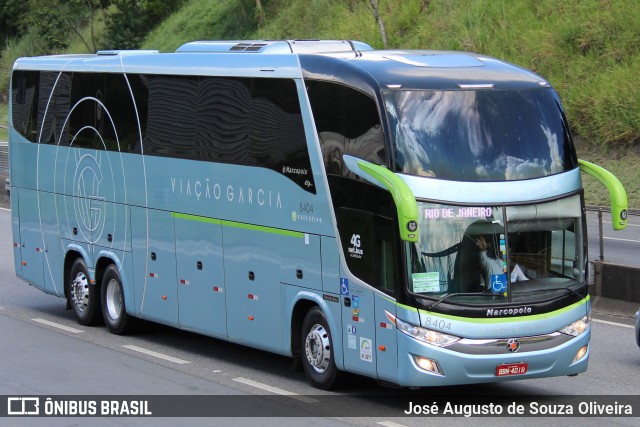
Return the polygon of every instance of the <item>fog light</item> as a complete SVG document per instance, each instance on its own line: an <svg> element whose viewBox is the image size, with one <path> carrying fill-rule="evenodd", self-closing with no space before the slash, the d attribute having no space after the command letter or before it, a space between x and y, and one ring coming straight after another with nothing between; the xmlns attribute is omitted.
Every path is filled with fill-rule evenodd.
<svg viewBox="0 0 640 427"><path fill-rule="evenodd" d="M573 363L574 363L580 360L586 355L588 347L588 345L586 345L579 349L574 358Z"/></svg>
<svg viewBox="0 0 640 427"><path fill-rule="evenodd" d="M440 375L442 375L442 371L441 371L437 362L431 359L425 357L419 356L413 356L414 361L419 368L426 371Z"/></svg>

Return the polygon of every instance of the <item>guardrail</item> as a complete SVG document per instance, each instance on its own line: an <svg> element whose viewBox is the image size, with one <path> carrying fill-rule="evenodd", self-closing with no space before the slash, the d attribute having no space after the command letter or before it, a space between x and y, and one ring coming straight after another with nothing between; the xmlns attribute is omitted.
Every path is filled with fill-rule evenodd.
<svg viewBox="0 0 640 427"><path fill-rule="evenodd" d="M629 267L640 268L640 223L640 210L634 209L630 209L628 213L628 225L625 230L617 231L612 231L610 216L610 209L605 207L587 206L587 223L590 234L589 237L589 251L591 260L596 261L607 262Z"/></svg>
<svg viewBox="0 0 640 427"><path fill-rule="evenodd" d="M4 177L9 176L8 148L8 144L4 141L0 141L0 175ZM4 185L4 178L1 184Z"/></svg>

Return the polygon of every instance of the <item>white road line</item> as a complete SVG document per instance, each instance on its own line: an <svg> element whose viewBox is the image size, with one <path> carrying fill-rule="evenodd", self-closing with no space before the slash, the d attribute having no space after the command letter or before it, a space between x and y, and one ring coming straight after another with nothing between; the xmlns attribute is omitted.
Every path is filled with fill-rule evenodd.
<svg viewBox="0 0 640 427"><path fill-rule="evenodd" d="M379 421L381 422L377 422L377 424L387 427L406 427L405 425L397 423L390 421Z"/></svg>
<svg viewBox="0 0 640 427"><path fill-rule="evenodd" d="M7 208L4 208L0 207L0 210L4 210L5 211L10 212L11 210Z"/></svg>
<svg viewBox="0 0 640 427"><path fill-rule="evenodd" d="M627 328L633 329L636 328L632 325L623 324L609 321L596 319L592 319L592 322L600 323L617 326Z"/></svg>
<svg viewBox="0 0 640 427"><path fill-rule="evenodd" d="M319 402L315 399L304 396L282 389L265 384L241 377L232 379L235 381L266 391L276 394L290 397L301 401L307 403L315 403Z"/></svg>
<svg viewBox="0 0 640 427"><path fill-rule="evenodd" d="M627 222L627 226L633 226L640 227L640 224L628 223ZM603 221L603 223L609 224L613 224L612 223L611 221Z"/></svg>
<svg viewBox="0 0 640 427"><path fill-rule="evenodd" d="M608 240L610 240L621 241L637 243L640 243L640 240L626 239L619 238L607 237L606 236L602 238Z"/></svg>
<svg viewBox="0 0 640 427"><path fill-rule="evenodd" d="M73 333L82 333L85 331L77 329L76 329L50 321L40 318L34 318L36 319L32 319L32 321L47 325L53 327Z"/></svg>
<svg viewBox="0 0 640 427"><path fill-rule="evenodd" d="M140 347L133 345L124 345L123 347L134 351L149 355L154 357L173 362L179 364L187 364L191 362L181 359L177 358L160 353Z"/></svg>

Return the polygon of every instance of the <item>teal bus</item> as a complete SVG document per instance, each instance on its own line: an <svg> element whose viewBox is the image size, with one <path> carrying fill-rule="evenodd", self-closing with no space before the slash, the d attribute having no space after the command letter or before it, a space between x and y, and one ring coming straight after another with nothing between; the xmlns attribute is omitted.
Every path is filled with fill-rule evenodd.
<svg viewBox="0 0 640 427"><path fill-rule="evenodd" d="M626 226L626 195L618 180L601 167L578 159L558 95L546 80L524 69L484 55L463 52L378 50L358 41L199 41L185 44L172 54L155 51L101 51L96 54L18 58L12 70L10 118L11 207L16 275L38 289L64 299L81 325L104 323L113 334L129 333L139 318L299 359L312 386L325 389L333 388L345 371L401 386L417 387L488 382L578 374L588 369L590 328L585 212L581 171L597 176L610 190L614 228Z"/></svg>

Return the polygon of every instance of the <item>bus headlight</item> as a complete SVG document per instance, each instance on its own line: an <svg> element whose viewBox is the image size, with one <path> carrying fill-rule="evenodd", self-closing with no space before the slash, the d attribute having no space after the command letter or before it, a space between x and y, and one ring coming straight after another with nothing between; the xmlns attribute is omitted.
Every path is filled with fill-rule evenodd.
<svg viewBox="0 0 640 427"><path fill-rule="evenodd" d="M411 337L429 344L439 347L446 347L461 339L460 337L455 336L424 328L410 324L395 318L395 323L398 330Z"/></svg>
<svg viewBox="0 0 640 427"><path fill-rule="evenodd" d="M577 337L589 329L591 319L589 315L587 315L576 321L560 329L559 332Z"/></svg>

